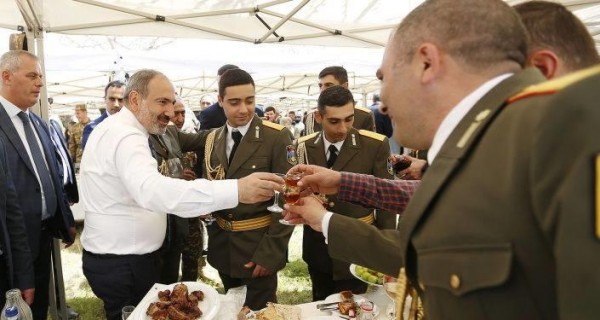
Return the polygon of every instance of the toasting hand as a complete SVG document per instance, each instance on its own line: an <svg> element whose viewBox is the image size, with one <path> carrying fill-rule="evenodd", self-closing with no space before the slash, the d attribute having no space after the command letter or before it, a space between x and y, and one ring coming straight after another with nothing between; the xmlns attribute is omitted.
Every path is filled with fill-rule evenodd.
<svg viewBox="0 0 600 320"><path fill-rule="evenodd" d="M322 221L326 211L320 199L316 196L308 196L302 198L293 205L287 204L284 207L284 219L291 224L307 224L316 231L322 232Z"/></svg>
<svg viewBox="0 0 600 320"><path fill-rule="evenodd" d="M303 173L304 177L297 183L304 191L302 195L305 196L314 193L329 194L333 194L337 193L340 185L341 177L341 173L320 166L299 164L295 166L288 171L288 173L299 172Z"/></svg>
<svg viewBox="0 0 600 320"><path fill-rule="evenodd" d="M283 190L284 180L275 174L264 172L256 172L238 180L238 198L240 203L251 204L266 201L272 198L275 190L282 192Z"/></svg>

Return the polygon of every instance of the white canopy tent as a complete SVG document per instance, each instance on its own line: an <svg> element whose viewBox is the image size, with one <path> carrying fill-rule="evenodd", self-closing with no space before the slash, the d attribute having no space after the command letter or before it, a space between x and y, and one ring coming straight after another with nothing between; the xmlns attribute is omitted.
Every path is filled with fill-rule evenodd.
<svg viewBox="0 0 600 320"><path fill-rule="evenodd" d="M48 95L58 104L98 100L109 77L143 68L153 68L163 71L173 80L181 95L193 104L204 94L216 92L215 70L224 63L236 64L252 73L257 83L258 94L269 99L290 98L315 98L318 91L315 87L317 71L328 65L344 65L350 72L350 85L359 100L379 88L373 73L381 60L382 50L391 28L423 0L375 0L361 1L339 0L235 0L231 1L161 0L2 0L0 4L1 28L28 31L30 47L35 47L45 60ZM600 0L561 0L582 19L595 37L600 49ZM524 0L507 0L512 5Z"/></svg>

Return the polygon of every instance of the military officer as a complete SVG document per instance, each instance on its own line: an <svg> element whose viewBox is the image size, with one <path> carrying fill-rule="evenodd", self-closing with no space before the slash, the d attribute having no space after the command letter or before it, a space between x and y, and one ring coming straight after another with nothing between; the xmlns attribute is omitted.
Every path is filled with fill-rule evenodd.
<svg viewBox="0 0 600 320"><path fill-rule="evenodd" d="M265 307L268 301L276 302L277 271L283 268L287 259L287 247L293 228L279 223L280 214L272 214L266 210L271 201L250 205L240 204L236 208L214 212L217 221L208 227L209 241L208 262L219 271L225 290L242 285L247 285L246 305L255 310ZM221 77L219 83L219 101L225 112L227 119L226 125L214 131L208 136L205 147L206 153L203 173L205 177L212 180L241 178L255 172L264 172L285 173L296 161L295 152L288 152L293 149L289 130L280 125L261 120L255 114L255 88L253 79L246 71L239 69L226 71Z"/></svg>
<svg viewBox="0 0 600 320"><path fill-rule="evenodd" d="M90 119L87 114L87 109L85 104L77 104L75 107L75 115L78 120L78 122L69 127L69 152L76 166L78 166L81 160L81 156L83 151L82 145L82 141L83 131L86 125L90 123Z"/></svg>
<svg viewBox="0 0 600 320"><path fill-rule="evenodd" d="M319 90L322 91L332 86L340 85L347 89L349 85L347 72L346 69L340 66L330 66L323 69L319 74ZM361 129L375 131L375 125L373 113L370 109L357 106L355 106L355 114L353 127L360 130ZM309 113L304 120L305 122L305 126L304 135L308 135L317 132L321 131L321 125L316 120L317 109L314 111Z"/></svg>
<svg viewBox="0 0 600 320"><path fill-rule="evenodd" d="M429 169L407 207L395 237L362 225L344 216L327 214L311 197L288 209L294 214L302 214L308 224L325 232L331 256L359 263L364 262L382 271L393 272L404 266L408 276L423 298L425 315L431 319L595 319L600 313L600 307L595 302L600 294L600 278L598 274L598 201L599 141L596 135L599 121L597 75L584 82L587 86L567 88L553 98L547 96L560 89L547 83L518 95L525 88L540 82L543 77L537 70L521 70L526 63L527 37L518 16L501 0L431 0L423 3L405 18L390 38L378 76L382 79L382 98L397 129L396 136L402 144L414 149L428 149ZM388 181L331 171L328 179L320 175L313 176L312 180L337 182L340 197L343 193L355 200L365 192L375 190L375 203L385 206L401 196ZM356 256L357 249L349 250L357 234L370 241L359 248L363 254ZM312 189L323 191L323 186L311 185Z"/></svg>
<svg viewBox="0 0 600 320"><path fill-rule="evenodd" d="M369 174L382 178L393 179L389 158L390 154L388 139L383 135L367 130L358 130L352 127L355 113L354 100L351 91L341 86L333 86L324 90L319 97L316 121L322 126L322 131L300 138L298 142L298 152L299 162L327 167L335 170ZM335 259L330 258L323 234L305 225L303 239L303 259L307 264L312 283L313 301L322 300L333 293L348 290L358 293L364 293L367 288L367 284L352 276L349 270L349 263ZM397 216L393 213L382 211L376 211L338 200L336 196L332 195L326 200L326 207L333 212L360 220L368 224L373 224L382 229L395 229Z"/></svg>
<svg viewBox="0 0 600 320"><path fill-rule="evenodd" d="M197 134L193 134L180 132L176 126L168 125L164 135L152 134L148 137L152 153L158 164L158 169L163 175L188 180L194 180L196 176L193 170L183 168L183 160L185 152L195 150L204 145L208 131L203 131ZM189 228L188 219L199 219L197 218L185 218L170 214L168 214L167 229L165 240L161 249L159 269L161 283L173 283L179 280L180 259L183 248L189 234L188 230Z"/></svg>

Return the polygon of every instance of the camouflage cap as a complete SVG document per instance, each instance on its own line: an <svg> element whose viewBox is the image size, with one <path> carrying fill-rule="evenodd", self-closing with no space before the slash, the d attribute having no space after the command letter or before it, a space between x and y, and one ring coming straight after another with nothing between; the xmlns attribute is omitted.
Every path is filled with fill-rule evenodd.
<svg viewBox="0 0 600 320"><path fill-rule="evenodd" d="M83 111L87 111L87 109L86 104L76 104L75 107L76 112L78 110Z"/></svg>

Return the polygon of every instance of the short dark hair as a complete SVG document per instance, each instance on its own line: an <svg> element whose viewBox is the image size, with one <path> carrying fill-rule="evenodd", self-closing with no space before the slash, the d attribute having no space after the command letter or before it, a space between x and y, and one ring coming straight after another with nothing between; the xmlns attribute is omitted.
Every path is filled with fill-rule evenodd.
<svg viewBox="0 0 600 320"><path fill-rule="evenodd" d="M351 91L339 85L338 85L327 88L319 95L318 102L318 110L321 115L325 115L325 107L341 107L347 105L350 101L354 106L354 100Z"/></svg>
<svg viewBox="0 0 600 320"><path fill-rule="evenodd" d="M106 98L108 89L111 87L120 88L125 86L125 83L119 80L116 80L109 82L106 86L104 90L104 98Z"/></svg>
<svg viewBox="0 0 600 320"><path fill-rule="evenodd" d="M600 59L596 50L594 40L582 22L570 11L561 4L545 1L530 1L514 6L514 8L519 15L529 34L529 52L541 49L548 49L552 51L565 63L565 67L571 71L582 69L598 63Z"/></svg>
<svg viewBox="0 0 600 320"><path fill-rule="evenodd" d="M399 25L389 43L393 41L397 44L398 59L403 62L410 61L421 44L428 42L434 44L461 63L463 67L477 73L497 72L496 68L507 64L515 63L522 68L526 65L527 49L527 35L521 20L514 10L503 1L495 0L429 0L424 2L408 14Z"/></svg>
<svg viewBox="0 0 600 320"><path fill-rule="evenodd" d="M264 111L265 113L270 111L274 111L272 112L277 113L276 109L272 106L267 106L269 107L266 107Z"/></svg>
<svg viewBox="0 0 600 320"><path fill-rule="evenodd" d="M235 65L229 64L227 64L222 66L218 69L217 74L218 76L222 76L226 71L234 69L239 69L239 67Z"/></svg>
<svg viewBox="0 0 600 320"><path fill-rule="evenodd" d="M372 100L373 98L373 103L376 103L381 101L380 95L378 94L374 94Z"/></svg>
<svg viewBox="0 0 600 320"><path fill-rule="evenodd" d="M324 68L319 74L319 79L320 79L328 75L331 75L341 84L348 82L348 75L346 69L341 66L331 66Z"/></svg>
<svg viewBox="0 0 600 320"><path fill-rule="evenodd" d="M255 87L254 81L250 74L242 69L236 68L238 69L231 69L224 72L219 81L219 96L224 98L225 93L225 89L228 87L247 84L252 84L253 87Z"/></svg>

